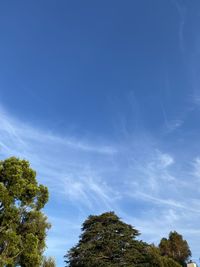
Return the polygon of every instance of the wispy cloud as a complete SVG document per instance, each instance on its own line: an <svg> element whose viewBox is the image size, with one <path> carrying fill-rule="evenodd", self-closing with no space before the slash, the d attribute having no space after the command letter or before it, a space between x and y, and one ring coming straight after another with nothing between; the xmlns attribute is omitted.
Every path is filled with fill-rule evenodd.
<svg viewBox="0 0 200 267"><path fill-rule="evenodd" d="M193 164L194 168L193 173L195 177L200 178L200 157L196 157L193 162Z"/></svg>
<svg viewBox="0 0 200 267"><path fill-rule="evenodd" d="M184 31L186 16L186 10L187 12L186 5L185 7L183 1L176 0L172 0L172 2L176 8L180 18L179 33L180 48L183 53L184 51Z"/></svg>
<svg viewBox="0 0 200 267"><path fill-rule="evenodd" d="M97 177L95 172L89 171L86 173L80 173L76 174L81 176L80 177L74 176L74 175L66 177L64 184L65 192L67 197L71 199L71 201L76 201L85 205L91 209L100 208L104 206L109 210L113 208L112 204L116 196L115 197L115 192L112 191L110 187L108 187L107 183L104 181L99 177Z"/></svg>
<svg viewBox="0 0 200 267"><path fill-rule="evenodd" d="M168 119L167 113L165 108L163 104L161 102L160 104L163 116L164 122L164 132L167 134L172 133L179 128L184 124L184 120L182 118L178 118ZM169 86L168 84L167 87Z"/></svg>

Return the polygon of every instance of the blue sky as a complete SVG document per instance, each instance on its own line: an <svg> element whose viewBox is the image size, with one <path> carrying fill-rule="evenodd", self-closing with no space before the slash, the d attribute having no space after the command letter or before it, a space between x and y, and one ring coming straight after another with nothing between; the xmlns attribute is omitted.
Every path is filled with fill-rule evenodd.
<svg viewBox="0 0 200 267"><path fill-rule="evenodd" d="M81 224L88 215L113 210L125 221L132 224L142 232L141 238L148 242L158 243L161 237L166 236L170 230L178 230L188 241L195 259L199 259L200 217L200 87L200 1L163 0L121 1L116 0L86 1L51 1L8 1L0 2L0 155L1 159L13 155L28 159L37 171L39 181L49 187L50 200L45 210L52 225L47 242L48 248L46 253L56 257L58 267L64 266L63 256L68 249L77 242Z"/></svg>

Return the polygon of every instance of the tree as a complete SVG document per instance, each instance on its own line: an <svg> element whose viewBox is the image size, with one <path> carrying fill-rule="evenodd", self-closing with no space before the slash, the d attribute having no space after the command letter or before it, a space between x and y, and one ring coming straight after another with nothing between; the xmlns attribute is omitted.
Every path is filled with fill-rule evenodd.
<svg viewBox="0 0 200 267"><path fill-rule="evenodd" d="M48 200L48 189L42 185L38 185L36 178L36 172L30 168L29 162L25 160L21 160L14 157L10 158L0 162L0 266L6 266L37 267L41 265L42 256L45 246L46 231L51 225L47 222L47 218L41 211Z"/></svg>
<svg viewBox="0 0 200 267"><path fill-rule="evenodd" d="M43 260L42 267L55 267L56 266L55 261L52 257L46 258L48 257L44 257Z"/></svg>
<svg viewBox="0 0 200 267"><path fill-rule="evenodd" d="M156 267L181 267L181 265L172 259L166 256L161 256L160 249L153 245L149 245L151 246L148 246L148 250L149 258L148 263L149 261L149 266Z"/></svg>
<svg viewBox="0 0 200 267"><path fill-rule="evenodd" d="M73 267L77 266L82 267L93 267L98 266L102 267L107 266L107 267L116 266L125 266L132 261L137 261L138 256L137 253L133 254L132 251L134 251L135 243L134 238L139 235L139 232L131 226L120 221L118 217L112 212L108 212L98 216L89 216L87 220L83 223L81 239L77 245L71 249L65 257L69 259L65 261L69 267Z"/></svg>
<svg viewBox="0 0 200 267"><path fill-rule="evenodd" d="M167 256L173 259L177 262L184 266L187 261L191 255L191 252L188 244L186 240L183 239L182 235L179 234L175 231L169 233L169 238L162 238L160 242L159 247L162 256Z"/></svg>
<svg viewBox="0 0 200 267"><path fill-rule="evenodd" d="M97 216L89 216L87 220L83 223L81 236L77 245L69 250L69 251L65 256L66 260L65 261L68 267L118 267L122 266L131 267L181 267L172 260L163 257L159 254L159 250L143 242L135 239L139 234L138 230L123 222L112 212L108 212ZM170 261L172 265L167 265Z"/></svg>

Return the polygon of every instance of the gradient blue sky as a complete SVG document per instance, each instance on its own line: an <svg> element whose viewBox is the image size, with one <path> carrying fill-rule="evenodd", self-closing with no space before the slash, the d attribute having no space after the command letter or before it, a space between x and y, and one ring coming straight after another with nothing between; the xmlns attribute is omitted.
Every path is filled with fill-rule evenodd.
<svg viewBox="0 0 200 267"><path fill-rule="evenodd" d="M63 256L68 249L77 242L81 224L88 215L113 210L125 221L132 224L142 232L141 238L148 242L158 243L161 237L166 236L170 230L177 230L187 239L192 250L194 259L199 259L200 221L200 76L200 2L196 0L120 0L89 0L72 0L14 1L0 1L0 159L13 155L28 159L38 174L38 180L50 188L50 200L45 210L52 225L47 241L48 247L46 253L56 257L58 267L64 266Z"/></svg>

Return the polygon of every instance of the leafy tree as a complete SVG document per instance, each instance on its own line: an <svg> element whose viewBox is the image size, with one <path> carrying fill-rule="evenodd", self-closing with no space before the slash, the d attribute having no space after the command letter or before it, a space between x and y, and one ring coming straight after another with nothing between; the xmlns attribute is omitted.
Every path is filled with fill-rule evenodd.
<svg viewBox="0 0 200 267"><path fill-rule="evenodd" d="M181 267L181 265L172 259L166 256L161 256L159 248L155 247L154 245L150 245L149 247L148 245L148 250L149 258L148 263L149 261L149 266L156 267Z"/></svg>
<svg viewBox="0 0 200 267"><path fill-rule="evenodd" d="M183 239L182 235L179 234L175 231L169 233L169 238L162 238L160 242L159 247L162 256L167 256L173 259L177 262L184 266L187 261L191 255L191 252L188 244L186 240Z"/></svg>
<svg viewBox="0 0 200 267"><path fill-rule="evenodd" d="M29 162L25 160L21 160L14 157L10 158L0 162L0 266L6 266L37 267L41 265L42 256L45 246L46 231L50 226L45 215L41 211L48 200L48 189L42 185L38 185L36 178L36 172L30 168Z"/></svg>
<svg viewBox="0 0 200 267"><path fill-rule="evenodd" d="M161 256L158 249L136 239L139 234L138 230L123 222L112 212L108 212L97 216L89 216L87 220L83 223L81 236L77 245L69 250L69 251L65 256L66 260L65 261L68 267L118 267L122 266L131 267L181 267L172 260ZM166 265L171 262L171 265Z"/></svg>
<svg viewBox="0 0 200 267"><path fill-rule="evenodd" d="M124 223L112 212L108 212L103 214L99 216L89 216L87 220L83 223L81 239L77 245L71 249L65 257L69 259L65 261L69 267L73 267L77 266L82 267L93 267L98 266L102 267L107 266L111 267L118 266L125 266L132 261L137 261L138 256L136 251L135 256L132 252L136 244L134 240L137 235L138 237L139 232L131 226Z"/></svg>
<svg viewBox="0 0 200 267"><path fill-rule="evenodd" d="M52 257L46 258L48 257L44 257L43 260L42 267L55 267L56 266L55 261Z"/></svg>

